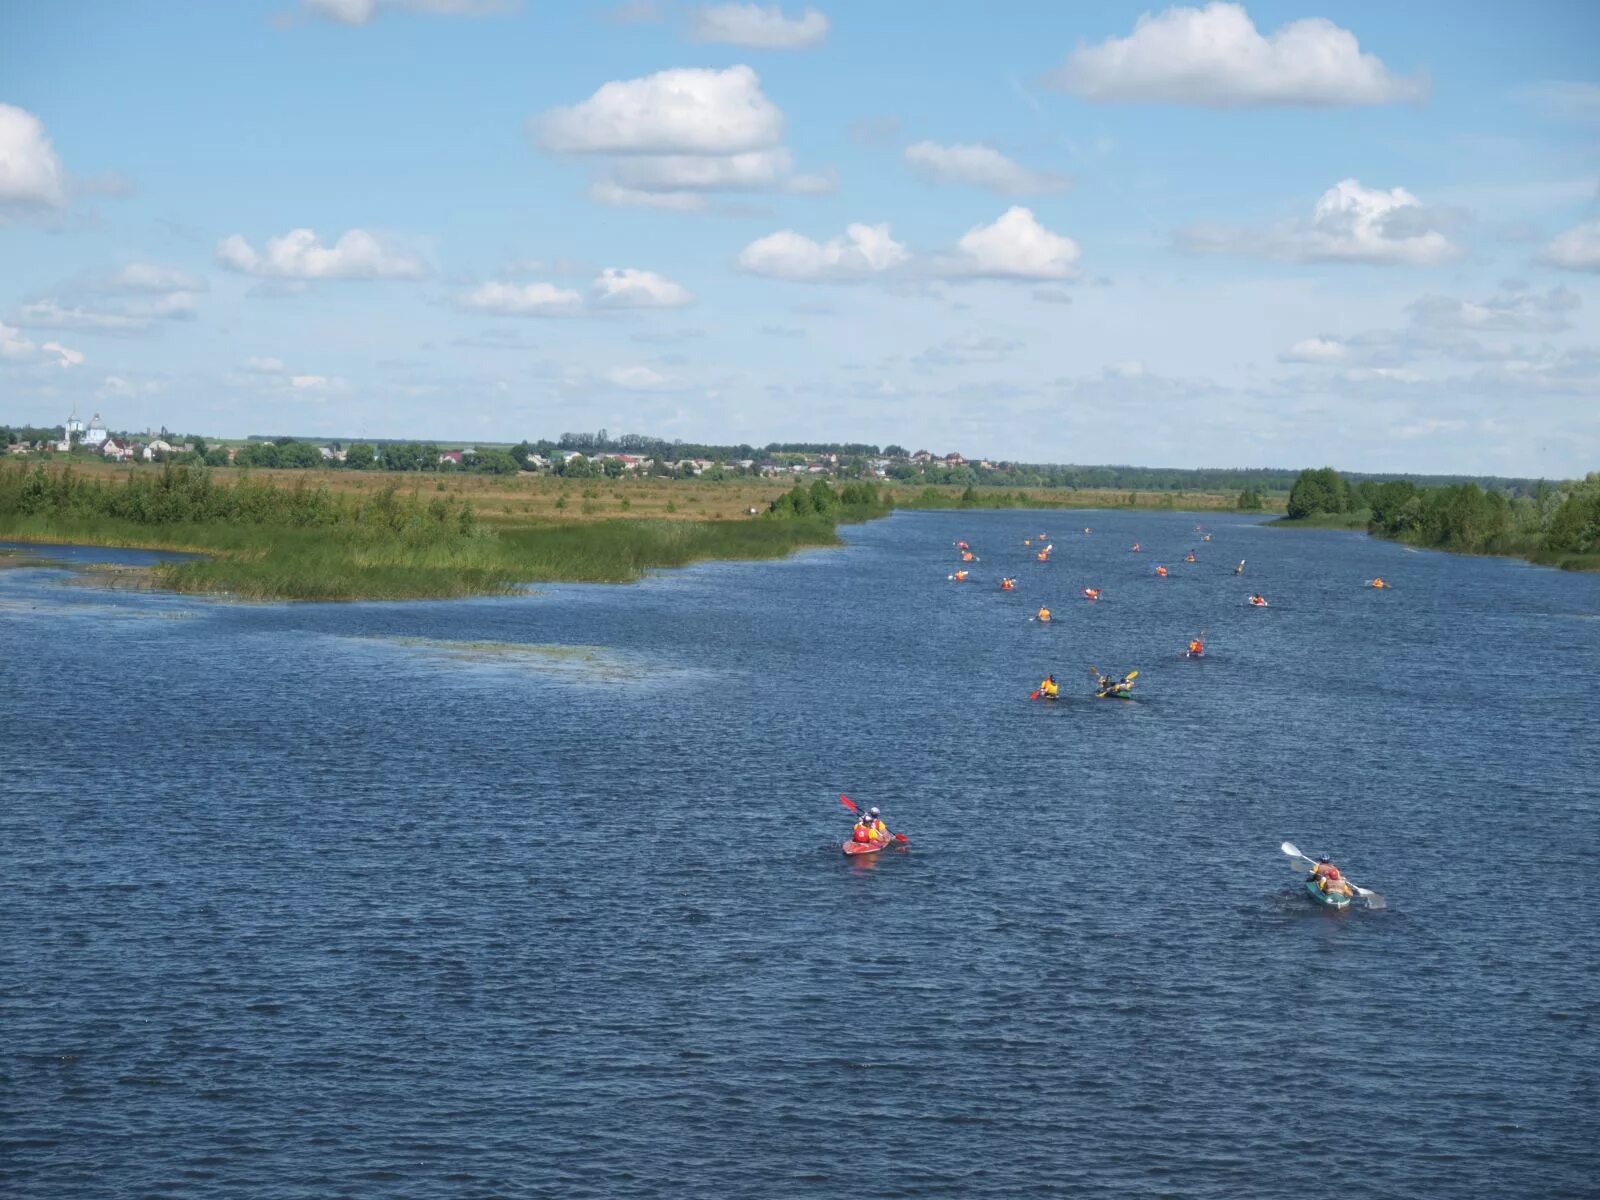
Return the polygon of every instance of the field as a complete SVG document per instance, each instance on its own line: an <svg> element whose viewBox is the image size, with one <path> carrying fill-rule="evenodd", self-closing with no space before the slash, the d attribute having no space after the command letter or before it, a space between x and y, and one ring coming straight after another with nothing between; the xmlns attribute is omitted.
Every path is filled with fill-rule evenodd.
<svg viewBox="0 0 1600 1200"><path fill-rule="evenodd" d="M919 508L1128 506L1214 510L1231 508L1231 498L1217 494L972 490L949 488L835 488L813 481L772 514L771 503L795 487L793 479L670 480L666 479L566 480L557 477L288 470L247 472L225 468L126 466L89 464L0 464L0 539L196 551L203 559L153 568L145 578L158 587L255 599L378 599L435 598L504 592L529 583L563 581L626 582L649 570L707 559L762 559L838 542L836 523L884 516L894 503Z"/></svg>

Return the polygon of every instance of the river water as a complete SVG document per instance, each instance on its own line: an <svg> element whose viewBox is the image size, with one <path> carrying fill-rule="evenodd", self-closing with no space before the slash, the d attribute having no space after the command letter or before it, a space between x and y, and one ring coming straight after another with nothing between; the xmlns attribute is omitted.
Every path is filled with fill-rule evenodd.
<svg viewBox="0 0 1600 1200"><path fill-rule="evenodd" d="M1593 1196L1600 1097L1600 947L1593 916L1600 817L1600 578L1405 549L1352 534L1267 530L1244 518L1142 513L907 513L845 531L849 545L773 563L711 563L618 587L559 586L516 597L441 603L250 605L97 587L45 563L0 572L0 1196L63 1197L1276 1196L1313 1190L1363 1197ZM1285 839L1335 860L1388 906L1336 913L1313 906L1277 846ZM867 864L845 860L842 792L879 807L912 847ZM1088 664L1141 672L1131 701L1094 700ZM950 583L958 537L979 553L969 583ZM1063 682L1062 704L1026 699L1047 670ZM1045 564L1022 541L1043 531L1056 548ZM1184 660L1186 638L1204 628L1208 656Z"/></svg>

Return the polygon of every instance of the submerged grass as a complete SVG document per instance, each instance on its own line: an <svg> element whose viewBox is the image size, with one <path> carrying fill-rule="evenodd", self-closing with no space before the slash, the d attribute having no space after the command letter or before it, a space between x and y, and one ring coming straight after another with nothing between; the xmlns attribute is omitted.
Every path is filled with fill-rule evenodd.
<svg viewBox="0 0 1600 1200"><path fill-rule="evenodd" d="M192 551L208 557L152 568L156 585L182 592L226 594L242 598L324 600L439 598L501 593L535 582L627 582L654 568L673 567L707 559L761 559L781 557L803 547L839 544L835 524L828 518L736 521L616 520L583 524L480 528L474 536L381 536L334 527L302 528L198 523L144 524L110 518L0 515L0 539Z"/></svg>

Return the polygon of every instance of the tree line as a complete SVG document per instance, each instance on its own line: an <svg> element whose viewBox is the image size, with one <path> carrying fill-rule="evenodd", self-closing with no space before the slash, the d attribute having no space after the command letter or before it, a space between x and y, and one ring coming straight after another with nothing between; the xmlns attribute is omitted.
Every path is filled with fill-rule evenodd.
<svg viewBox="0 0 1600 1200"><path fill-rule="evenodd" d="M1291 491L1287 510L1290 518L1306 518L1325 513L1366 514L1369 533L1413 544L1461 552L1515 554L1542 562L1600 556L1600 473L1590 472L1584 480L1553 483L1546 481L1487 489L1472 481L1429 487L1404 479L1381 481L1366 478L1353 485L1332 468L1302 470Z"/></svg>

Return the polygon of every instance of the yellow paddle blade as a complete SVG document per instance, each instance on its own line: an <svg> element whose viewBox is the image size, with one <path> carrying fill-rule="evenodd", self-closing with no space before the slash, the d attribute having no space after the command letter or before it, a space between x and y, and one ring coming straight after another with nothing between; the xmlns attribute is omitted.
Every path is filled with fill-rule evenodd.
<svg viewBox="0 0 1600 1200"><path fill-rule="evenodd" d="M1131 680L1138 677L1139 671L1136 670L1129 672L1125 678Z"/></svg>

